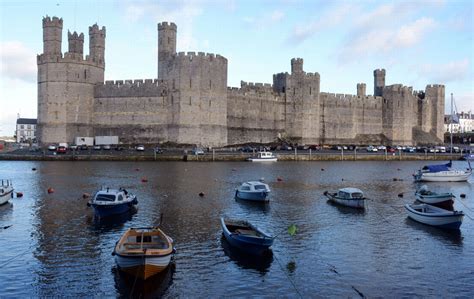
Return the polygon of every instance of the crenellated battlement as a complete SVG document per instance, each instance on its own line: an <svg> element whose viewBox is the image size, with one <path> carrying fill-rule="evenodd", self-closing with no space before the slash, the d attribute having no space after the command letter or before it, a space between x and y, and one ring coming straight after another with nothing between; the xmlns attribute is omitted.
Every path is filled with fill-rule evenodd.
<svg viewBox="0 0 474 299"><path fill-rule="evenodd" d="M100 30L99 27L96 22L96 24L89 26L89 35L98 34L103 34L105 38L106 29L105 26L102 26L102 27Z"/></svg>
<svg viewBox="0 0 474 299"><path fill-rule="evenodd" d="M84 41L84 34L82 33L78 34L75 30L72 34L68 29L68 39L71 40L71 39L75 40L79 40Z"/></svg>
<svg viewBox="0 0 474 299"><path fill-rule="evenodd" d="M47 16L42 19L43 24L43 28L48 27L61 27L62 29L63 23L63 19L61 18L56 17L50 18L51 17Z"/></svg>
<svg viewBox="0 0 474 299"><path fill-rule="evenodd" d="M160 22L162 23L158 23L158 30L172 30L177 31L177 25L175 23L171 22L172 23L164 22Z"/></svg>
<svg viewBox="0 0 474 299"><path fill-rule="evenodd" d="M327 97L328 99L342 101L366 101L370 102L371 101L376 102L374 101L379 101L383 98L382 97L376 96L359 96L350 94L346 94L332 93L321 92L321 95Z"/></svg>
<svg viewBox="0 0 474 299"><path fill-rule="evenodd" d="M135 79L133 80L108 80L101 84L96 84L94 92L96 98L130 97L147 97L166 96L168 93L168 82L164 80L154 79Z"/></svg>
<svg viewBox="0 0 474 299"><path fill-rule="evenodd" d="M192 52L179 52L175 55L172 56L172 59L176 60L185 61L192 61L198 59L200 60L198 61L202 61L206 60L211 62L214 61L227 62L226 58L218 54L199 52L194 52L190 51Z"/></svg>
<svg viewBox="0 0 474 299"><path fill-rule="evenodd" d="M81 53L77 53L65 52L67 53L54 55L55 56L44 54L37 54L37 64L52 63L71 63L88 65L92 66L96 66L101 68L105 67L103 65L97 62L90 59L89 54L84 57Z"/></svg>

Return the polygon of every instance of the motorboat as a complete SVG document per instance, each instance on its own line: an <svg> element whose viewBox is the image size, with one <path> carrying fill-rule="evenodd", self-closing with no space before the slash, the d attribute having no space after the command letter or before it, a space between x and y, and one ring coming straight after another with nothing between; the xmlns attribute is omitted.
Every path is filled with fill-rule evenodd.
<svg viewBox="0 0 474 299"><path fill-rule="evenodd" d="M472 169L469 160L468 161L469 168L465 170L452 168L452 160L448 163L439 165L427 165L420 169L417 173L413 174L415 181L434 182L460 182L468 180L472 173Z"/></svg>
<svg viewBox="0 0 474 299"><path fill-rule="evenodd" d="M100 189L102 190L97 191L92 200L88 204L88 206L92 206L96 215L99 217L104 217L124 213L128 211L135 205L138 203L136 196L130 193L126 190L122 188L117 189L105 188Z"/></svg>
<svg viewBox="0 0 474 299"><path fill-rule="evenodd" d="M455 196L451 193L437 193L429 190L427 186L423 185L416 191L415 195L417 200L423 203L434 205L439 207L449 209L447 210L452 210L453 205Z"/></svg>
<svg viewBox="0 0 474 299"><path fill-rule="evenodd" d="M246 160L253 162L275 162L277 161L277 157L271 152L265 151L261 151L257 152L257 157L250 157Z"/></svg>
<svg viewBox="0 0 474 299"><path fill-rule="evenodd" d="M168 236L158 227L145 227L141 228L130 228L124 233L116 244L113 253L117 264L120 270L134 276L144 280L165 270L170 264L172 256L175 251L172 238Z"/></svg>
<svg viewBox="0 0 474 299"><path fill-rule="evenodd" d="M247 253L258 255L263 255L269 248L273 244L274 238L262 231L258 228L247 221L243 220L238 220L224 219L222 216L220 220L224 236L231 246L235 247Z"/></svg>
<svg viewBox="0 0 474 299"><path fill-rule="evenodd" d="M14 197L13 196L13 193L14 189L11 180L1 180L0 191L0 205L2 205L8 202L10 198Z"/></svg>
<svg viewBox="0 0 474 299"><path fill-rule="evenodd" d="M361 209L365 209L367 199L361 190L357 188L347 187L349 188L343 188L338 190L338 192L333 192L333 193L326 191L324 193L325 196L328 197L329 201L333 202L337 204L349 207L357 208Z"/></svg>
<svg viewBox="0 0 474 299"><path fill-rule="evenodd" d="M236 189L235 196L238 199L253 201L258 202L266 202L268 201L267 197L270 192L269 185L259 181L249 181L243 183L240 187Z"/></svg>
<svg viewBox="0 0 474 299"><path fill-rule="evenodd" d="M408 213L408 217L409 217L418 222L432 226L449 229L459 229L462 223L464 215L463 211L451 211L427 204L423 203L424 204L406 204L405 208Z"/></svg>

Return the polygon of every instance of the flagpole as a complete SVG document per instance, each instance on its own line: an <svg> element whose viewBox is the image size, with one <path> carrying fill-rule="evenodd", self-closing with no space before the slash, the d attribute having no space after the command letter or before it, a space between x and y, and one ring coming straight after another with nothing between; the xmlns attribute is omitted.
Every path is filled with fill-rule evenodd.
<svg viewBox="0 0 474 299"><path fill-rule="evenodd" d="M451 126L450 135L450 153L452 157L453 145L453 117L454 119L453 112L453 93L451 93L451 109L450 128Z"/></svg>

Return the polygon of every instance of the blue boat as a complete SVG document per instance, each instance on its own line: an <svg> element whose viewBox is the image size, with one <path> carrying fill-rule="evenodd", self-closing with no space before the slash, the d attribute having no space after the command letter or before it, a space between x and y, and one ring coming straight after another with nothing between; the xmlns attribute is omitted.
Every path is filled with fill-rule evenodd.
<svg viewBox="0 0 474 299"><path fill-rule="evenodd" d="M258 202L264 202L268 201L267 197L270 192L270 189L268 185L259 181L251 181L243 183L239 188L236 189L235 197L238 199L253 201Z"/></svg>
<svg viewBox="0 0 474 299"><path fill-rule="evenodd" d="M92 206L94 210L96 216L101 217L105 217L124 213L129 211L132 207L138 203L136 196L130 193L126 190L122 188L118 189L103 188L97 192L92 200L88 204L88 206Z"/></svg>
<svg viewBox="0 0 474 299"><path fill-rule="evenodd" d="M275 238L265 233L247 221L241 220L233 220L221 218L221 224L224 236L231 246L238 248L247 253L258 255L262 255L268 252L270 245L271 247Z"/></svg>

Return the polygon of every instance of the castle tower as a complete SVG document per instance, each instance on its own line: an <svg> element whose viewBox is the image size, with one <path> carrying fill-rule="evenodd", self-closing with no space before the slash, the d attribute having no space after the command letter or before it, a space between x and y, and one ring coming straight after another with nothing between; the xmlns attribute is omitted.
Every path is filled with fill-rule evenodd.
<svg viewBox="0 0 474 299"><path fill-rule="evenodd" d="M172 56L176 54L176 45L177 27L175 23L168 24L167 22L163 22L158 24L158 79L164 79L168 72L168 68L169 62Z"/></svg>
<svg viewBox="0 0 474 299"><path fill-rule="evenodd" d="M78 34L77 32L70 33L72 32L68 31L68 41L69 45L68 52L70 53L74 53L78 54L83 55L83 54L84 34L82 33Z"/></svg>
<svg viewBox="0 0 474 299"><path fill-rule="evenodd" d="M63 24L63 20L56 17L51 18L47 16L43 18L43 53L46 55L51 55L55 56L57 55L61 55L62 32Z"/></svg>
<svg viewBox="0 0 474 299"><path fill-rule="evenodd" d="M365 97L366 95L366 84L364 83L358 83L357 86L357 96L361 97Z"/></svg>
<svg viewBox="0 0 474 299"><path fill-rule="evenodd" d="M303 73L303 59L301 58L294 58L292 59L291 60L291 72L292 74Z"/></svg>
<svg viewBox="0 0 474 299"><path fill-rule="evenodd" d="M425 128L430 128L430 132L438 138L438 142L443 142L444 138L444 122L445 100L445 85L434 84L432 85L427 85L425 91L425 96L426 104L431 106L424 108L432 114L426 118L429 121L431 121L431 124L426 124Z"/></svg>
<svg viewBox="0 0 474 299"><path fill-rule="evenodd" d="M374 70L374 96L382 96L382 92L384 87L385 87L385 76L386 72L385 69L378 69Z"/></svg>
<svg viewBox="0 0 474 299"><path fill-rule="evenodd" d="M92 61L101 65L105 65L105 43L106 31L105 27L99 28L97 24L93 24L95 25L89 27L89 57Z"/></svg>

